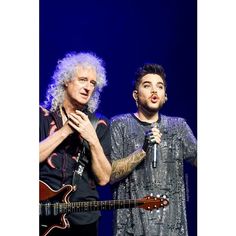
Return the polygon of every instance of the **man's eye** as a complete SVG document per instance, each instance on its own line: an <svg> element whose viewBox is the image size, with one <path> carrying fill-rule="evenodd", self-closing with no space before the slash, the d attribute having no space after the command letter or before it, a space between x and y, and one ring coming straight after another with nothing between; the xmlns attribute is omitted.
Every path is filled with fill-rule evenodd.
<svg viewBox="0 0 236 236"><path fill-rule="evenodd" d="M95 88L97 83L96 82L91 82L91 83Z"/></svg>
<svg viewBox="0 0 236 236"><path fill-rule="evenodd" d="M144 87L145 88L149 88L151 86L149 84L145 84Z"/></svg>

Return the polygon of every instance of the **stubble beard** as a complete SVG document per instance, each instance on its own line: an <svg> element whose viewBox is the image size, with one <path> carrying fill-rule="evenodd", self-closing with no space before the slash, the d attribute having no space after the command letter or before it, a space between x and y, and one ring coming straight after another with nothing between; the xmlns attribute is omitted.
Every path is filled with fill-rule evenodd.
<svg viewBox="0 0 236 236"><path fill-rule="evenodd" d="M155 114L160 111L161 107L162 108L164 104L164 102L161 102L158 107L152 107L147 104L138 104L138 109L144 112L145 113L150 114L148 115Z"/></svg>

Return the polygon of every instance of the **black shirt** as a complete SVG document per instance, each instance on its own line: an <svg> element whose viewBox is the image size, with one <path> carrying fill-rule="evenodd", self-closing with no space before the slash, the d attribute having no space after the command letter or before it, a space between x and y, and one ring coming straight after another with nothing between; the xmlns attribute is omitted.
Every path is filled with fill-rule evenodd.
<svg viewBox="0 0 236 236"><path fill-rule="evenodd" d="M79 134L76 132L67 137L53 152L44 162L40 163L40 179L49 185L52 189L57 190L66 184L72 184L74 170L77 169L77 163L76 158L83 148L85 141L81 141ZM70 202L87 201L96 201L99 197L97 192L95 179L91 169L91 158L88 146L85 145L85 152L88 162L85 167L82 176L76 183L77 187L75 192L73 192L69 198ZM50 112L40 106L40 142L62 127L62 118L59 109L54 112ZM110 158L110 127L108 119L103 116L99 115L99 119L96 132L106 157ZM100 211L91 211L89 212L81 212L68 214L67 217L72 224L89 224L96 221L100 215ZM94 114L88 113L88 117L91 119Z"/></svg>

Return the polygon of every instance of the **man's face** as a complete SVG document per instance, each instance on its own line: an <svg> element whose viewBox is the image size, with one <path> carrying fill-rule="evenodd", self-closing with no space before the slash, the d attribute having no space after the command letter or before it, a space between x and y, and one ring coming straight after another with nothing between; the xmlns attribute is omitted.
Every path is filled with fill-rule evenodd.
<svg viewBox="0 0 236 236"><path fill-rule="evenodd" d="M139 109L146 110L149 112L155 112L159 111L165 102L165 89L164 85L163 80L159 75L155 74L146 74L141 80L137 90L135 91L136 95L134 93L134 97L136 96Z"/></svg>
<svg viewBox="0 0 236 236"><path fill-rule="evenodd" d="M86 104L87 104L96 86L96 71L92 68L85 68L80 66L77 68L77 72L76 74L72 80L66 83L66 97L72 104L76 104L77 106L82 107Z"/></svg>

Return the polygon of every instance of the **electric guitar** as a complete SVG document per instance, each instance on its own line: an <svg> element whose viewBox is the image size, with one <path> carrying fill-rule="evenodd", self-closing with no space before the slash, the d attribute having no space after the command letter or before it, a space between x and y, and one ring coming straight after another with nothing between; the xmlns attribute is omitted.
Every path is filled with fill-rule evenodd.
<svg viewBox="0 0 236 236"><path fill-rule="evenodd" d="M168 206L169 202L165 196L160 197L148 196L140 199L118 200L95 201L77 202L69 202L70 193L76 189L71 185L66 185L58 190L54 190L47 185L47 184L40 180L39 182L40 192L40 202L39 206L40 224L40 236L45 236L50 235L51 232L57 229L64 229L70 226L69 222L66 217L66 214L76 212L94 211L101 210L111 210L125 208L142 208L146 210L150 210L156 209Z"/></svg>

